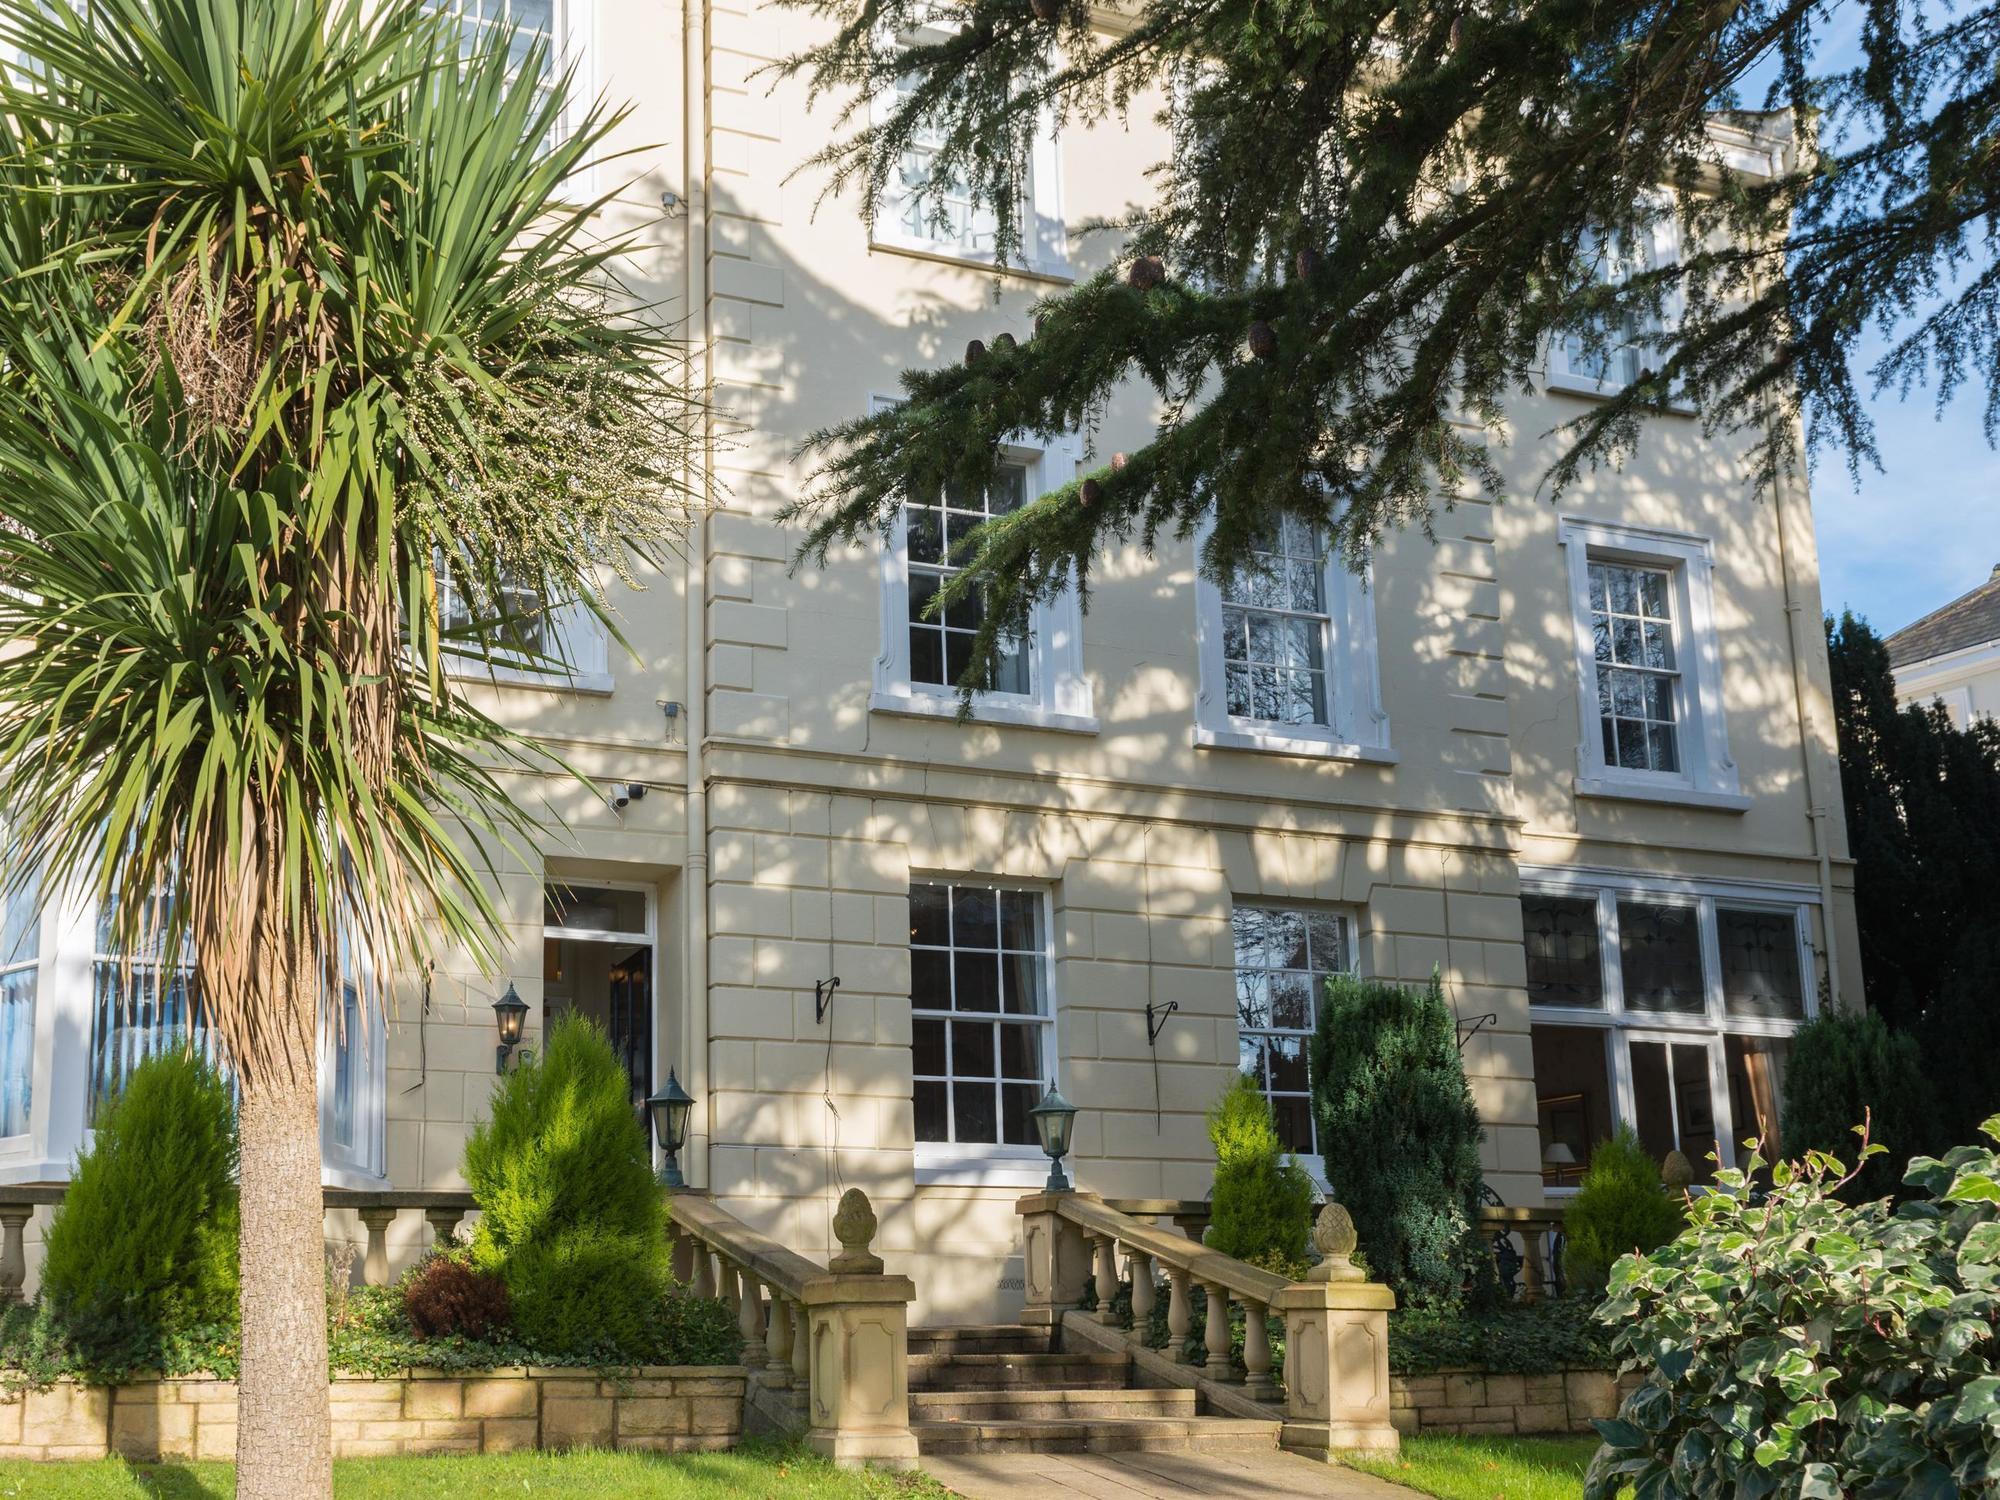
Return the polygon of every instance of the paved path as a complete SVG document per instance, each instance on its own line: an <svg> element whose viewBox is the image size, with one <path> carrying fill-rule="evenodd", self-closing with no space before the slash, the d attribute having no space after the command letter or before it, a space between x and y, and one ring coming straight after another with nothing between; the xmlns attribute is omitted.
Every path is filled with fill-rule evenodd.
<svg viewBox="0 0 2000 1500"><path fill-rule="evenodd" d="M1237 1453L1164 1453L943 1455L921 1459L922 1469L965 1500L1021 1500L1066 1495L1082 1500L1192 1500L1198 1496L1220 1500L1278 1500L1282 1497L1324 1497L1328 1500L1410 1500L1413 1491L1372 1476L1290 1454L1252 1451Z"/></svg>

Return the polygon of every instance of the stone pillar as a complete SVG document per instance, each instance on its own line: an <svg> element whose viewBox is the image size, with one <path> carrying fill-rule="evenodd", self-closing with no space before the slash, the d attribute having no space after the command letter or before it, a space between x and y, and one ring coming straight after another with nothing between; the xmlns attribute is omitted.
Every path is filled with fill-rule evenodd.
<svg viewBox="0 0 2000 1500"><path fill-rule="evenodd" d="M23 1301L26 1271L24 1230L34 1212L33 1204L11 1203L0 1205L0 1306Z"/></svg>
<svg viewBox="0 0 2000 1500"><path fill-rule="evenodd" d="M1366 1281L1350 1259L1356 1240L1351 1218L1340 1205L1330 1202L1322 1211L1314 1229L1314 1244L1324 1258L1304 1282L1288 1286L1273 1299L1272 1308L1284 1317L1286 1330L1285 1372L1286 1406L1281 1441L1285 1449L1327 1459L1340 1450L1397 1451L1400 1437L1391 1423L1387 1315L1396 1302L1388 1287Z"/></svg>
<svg viewBox="0 0 2000 1500"><path fill-rule="evenodd" d="M837 1208L833 1226L843 1250L829 1262L833 1276L810 1281L801 1291L805 1322L793 1332L794 1342L810 1336L807 1446L843 1467L873 1464L905 1469L916 1467L917 1443L909 1427L907 1316L915 1287L908 1277L882 1274L882 1261L868 1250L878 1223L864 1192L849 1188Z"/></svg>
<svg viewBox="0 0 2000 1500"><path fill-rule="evenodd" d="M1096 1200L1095 1194L1043 1192L1020 1198L1016 1206L1023 1223L1025 1297L1020 1322L1031 1327L1059 1326L1064 1313L1075 1308L1092 1273L1091 1244L1082 1230L1056 1212L1063 1201Z"/></svg>
<svg viewBox="0 0 2000 1500"><path fill-rule="evenodd" d="M366 1231L366 1247L363 1262L363 1283L374 1288L388 1285L388 1258L386 1244L386 1232L400 1211L392 1206L372 1206L358 1209L357 1214Z"/></svg>

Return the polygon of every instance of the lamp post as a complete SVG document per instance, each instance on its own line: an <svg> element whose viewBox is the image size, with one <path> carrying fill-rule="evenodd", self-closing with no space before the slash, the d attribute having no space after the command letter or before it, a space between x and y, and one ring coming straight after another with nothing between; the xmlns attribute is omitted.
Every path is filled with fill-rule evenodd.
<svg viewBox="0 0 2000 1500"><path fill-rule="evenodd" d="M1075 1116L1078 1110L1060 1094L1052 1079L1047 1092L1036 1107L1029 1111L1043 1150L1051 1159L1051 1171L1044 1191L1070 1191L1073 1185L1062 1169L1062 1159L1070 1150Z"/></svg>
<svg viewBox="0 0 2000 1500"><path fill-rule="evenodd" d="M496 1074L505 1074L509 1056L520 1042L529 1006L520 998L514 985L511 981L503 996L493 1004L500 1041L496 1049Z"/></svg>
<svg viewBox="0 0 2000 1500"><path fill-rule="evenodd" d="M674 1070L670 1068L669 1078L661 1090L646 1100L656 1136L661 1145L664 1159L657 1175L661 1186L671 1189L680 1189L686 1186L677 1158L679 1152L686 1144L688 1123L694 1100L679 1083Z"/></svg>

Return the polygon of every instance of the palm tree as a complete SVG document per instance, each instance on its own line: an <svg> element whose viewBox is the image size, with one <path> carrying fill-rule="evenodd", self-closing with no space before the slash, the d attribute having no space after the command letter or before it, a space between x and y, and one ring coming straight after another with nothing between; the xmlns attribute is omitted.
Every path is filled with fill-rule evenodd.
<svg viewBox="0 0 2000 1500"><path fill-rule="evenodd" d="M0 0L0 44L19 56L0 94L0 796L9 879L80 882L113 903L123 951L191 952L203 1012L241 1089L242 1321L238 1494L292 1500L330 1490L316 1072L317 1034L350 960L392 974L438 936L490 953L492 855L533 833L507 792L510 766L535 753L464 699L447 670L452 656L544 651L531 600L577 600L602 613L605 573L663 559L684 532L698 409L678 380L671 337L614 283L624 242L597 239L600 206L563 196L620 118L598 105L564 129L566 86L544 41L512 61L502 32L462 53L457 29L412 0ZM444 570L463 608L438 609Z"/></svg>

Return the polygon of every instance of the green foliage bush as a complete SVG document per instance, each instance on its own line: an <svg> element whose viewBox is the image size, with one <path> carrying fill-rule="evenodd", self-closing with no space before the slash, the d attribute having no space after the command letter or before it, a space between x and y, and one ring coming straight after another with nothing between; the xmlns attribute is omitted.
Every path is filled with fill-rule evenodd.
<svg viewBox="0 0 2000 1500"><path fill-rule="evenodd" d="M523 1342L576 1357L639 1347L657 1316L669 1283L662 1200L649 1163L645 1133L630 1105L629 1081L603 1030L586 1018L570 1015L551 1028L540 1057L510 1073L495 1095L489 1120L472 1133L463 1169L482 1214L471 1247L475 1266L498 1273L512 1298L515 1327Z"/></svg>
<svg viewBox="0 0 2000 1500"><path fill-rule="evenodd" d="M47 1238L40 1296L74 1341L102 1350L235 1320L238 1285L238 1142L231 1092L210 1065L189 1054L174 1050L142 1062L99 1116L92 1145L81 1155Z"/></svg>
<svg viewBox="0 0 2000 1500"><path fill-rule="evenodd" d="M1428 988L1419 991L1344 975L1331 979L1311 1049L1314 1107L1333 1194L1352 1214L1362 1252L1376 1277L1395 1289L1403 1305L1451 1306L1461 1301L1468 1287L1487 1299L1493 1291L1492 1257L1474 1234L1482 1185L1478 1151L1483 1133L1458 1050L1454 1017L1435 974Z"/></svg>
<svg viewBox="0 0 2000 1500"><path fill-rule="evenodd" d="M1207 1116L1208 1132L1217 1160L1206 1245L1224 1254L1297 1279L1306 1271L1313 1185L1306 1171L1287 1160L1268 1101L1254 1080L1239 1073L1227 1087Z"/></svg>
<svg viewBox="0 0 2000 1500"><path fill-rule="evenodd" d="M1581 1288L1602 1290L1614 1262L1625 1253L1648 1253L1675 1237L1683 1223L1680 1203L1663 1189L1659 1164L1648 1155L1630 1126L1620 1126L1611 1138L1598 1144L1563 1221L1566 1233L1565 1265L1570 1279Z"/></svg>
<svg viewBox="0 0 2000 1500"><path fill-rule="evenodd" d="M1687 1230L1652 1255L1618 1261L1600 1314L1623 1365L1643 1377L1614 1420L1596 1423L1604 1442L1586 1480L1585 1500L1615 1500L1628 1484L1641 1496L1923 1497L1992 1494L2000 1462L2000 1155L1985 1145L1912 1161L1905 1179L1917 1196L1899 1206L1879 1197L1850 1205L1839 1197L1845 1168L1829 1154L1811 1153L1801 1165L1775 1164L1769 1194L1754 1194L1752 1182L1764 1161L1753 1155L1746 1170L1719 1172L1716 1190L1691 1201ZM1985 1123L1987 1137L2000 1143L2000 1115Z"/></svg>
<svg viewBox="0 0 2000 1500"><path fill-rule="evenodd" d="M1416 1375L1451 1369L1476 1369L1491 1374L1547 1374L1570 1368L1610 1369L1613 1364L1608 1333L1595 1322L1596 1297L1575 1294L1532 1303L1511 1303L1480 1310L1396 1309L1389 1314L1389 1361L1393 1373Z"/></svg>
<svg viewBox="0 0 2000 1500"><path fill-rule="evenodd" d="M1853 1126L1868 1118L1871 1141L1887 1149L1871 1157L1847 1190L1855 1197L1883 1197L1898 1190L1897 1160L1945 1144L1935 1137L1930 1111L1932 1096L1920 1047L1911 1036L1891 1030L1875 1012L1827 1011L1804 1026L1794 1037L1785 1072L1781 1119L1783 1152L1795 1158L1816 1150L1851 1159L1857 1146Z"/></svg>
<svg viewBox="0 0 2000 1500"><path fill-rule="evenodd" d="M506 1285L495 1273L475 1268L464 1251L447 1250L425 1256L405 1275L399 1285L405 1314L415 1335L427 1339L457 1335L476 1340L490 1340L512 1331L512 1309Z"/></svg>

